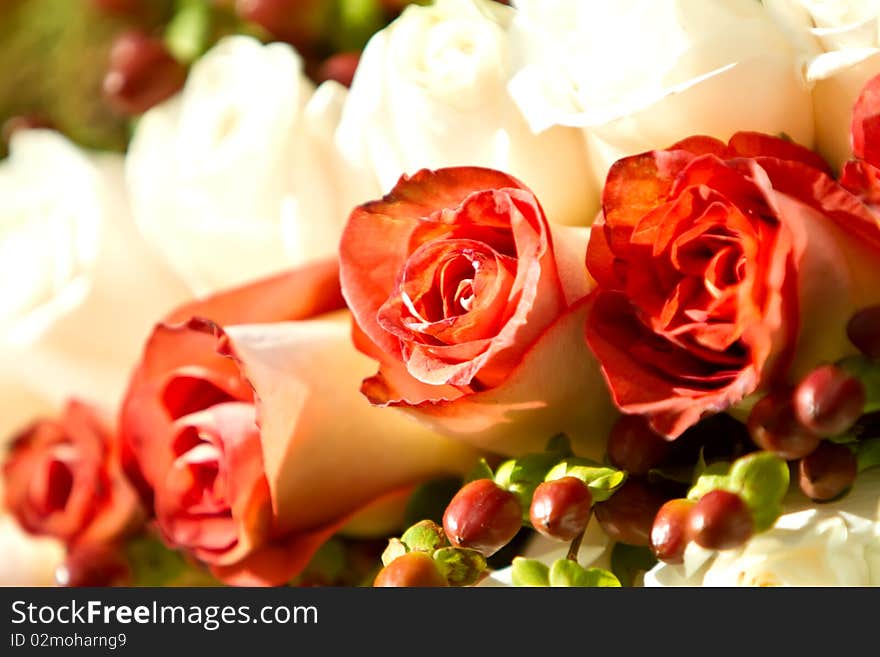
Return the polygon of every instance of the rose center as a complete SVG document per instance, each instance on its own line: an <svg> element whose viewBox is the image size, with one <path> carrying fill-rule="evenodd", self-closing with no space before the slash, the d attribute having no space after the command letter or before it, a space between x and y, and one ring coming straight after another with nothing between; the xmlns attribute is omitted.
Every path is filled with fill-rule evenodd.
<svg viewBox="0 0 880 657"><path fill-rule="evenodd" d="M52 458L46 466L42 511L47 514L63 510L66 506L72 491L74 478L73 473L68 463L63 460Z"/></svg>
<svg viewBox="0 0 880 657"><path fill-rule="evenodd" d="M225 484L220 465L223 453L209 434L195 427L188 427L178 435L174 447L175 459L174 470L184 506L197 513L212 513L223 512L228 509L225 492Z"/></svg>

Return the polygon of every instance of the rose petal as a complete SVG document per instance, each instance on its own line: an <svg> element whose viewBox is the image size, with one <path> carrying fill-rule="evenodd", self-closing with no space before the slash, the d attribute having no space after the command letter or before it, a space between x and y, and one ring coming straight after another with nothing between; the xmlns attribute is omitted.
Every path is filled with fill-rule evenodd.
<svg viewBox="0 0 880 657"><path fill-rule="evenodd" d="M300 322L228 327L229 351L255 389L266 473L281 531L306 530L323 525L396 488L437 476L460 473L471 466L477 454L472 448L439 435L398 413L374 408L359 393L357 381L375 368L371 360L357 352L350 342L350 315L342 313L325 318Z"/></svg>

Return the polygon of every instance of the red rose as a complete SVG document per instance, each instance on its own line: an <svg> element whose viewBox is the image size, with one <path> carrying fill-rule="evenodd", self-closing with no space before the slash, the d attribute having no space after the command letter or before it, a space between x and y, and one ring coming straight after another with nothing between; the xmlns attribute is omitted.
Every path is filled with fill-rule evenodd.
<svg viewBox="0 0 880 657"><path fill-rule="evenodd" d="M3 468L6 506L25 530L34 534L52 536L71 546L111 542L138 528L144 520L144 513L135 490L123 475L116 444L108 424L95 408L80 401L70 401L58 418L38 420L18 435L13 442Z"/></svg>
<svg viewBox="0 0 880 657"><path fill-rule="evenodd" d="M724 411L787 372L793 377L823 360L834 360L851 350L844 327L853 310L880 296L877 254L861 236L878 234L868 209L831 179L823 161L808 150L782 140L752 133L738 133L727 145L710 138L693 137L668 149L625 158L611 167L603 196L603 216L593 227L586 263L599 288L592 301L585 337L599 360L617 405L625 412L648 414L656 430L674 438L706 413Z"/></svg>
<svg viewBox="0 0 880 657"><path fill-rule="evenodd" d="M380 362L379 374L364 381L363 391L373 404L403 407L441 430L497 452L512 453L541 448L552 434L568 432L580 450L594 452L602 445L612 412L594 361L580 335L586 296L592 284L581 262L587 230L551 229L536 198L524 185L504 173L481 168L450 168L404 176L386 198L355 208L340 240L342 289L356 322L356 341L360 349Z"/></svg>
<svg viewBox="0 0 880 657"><path fill-rule="evenodd" d="M123 439L152 496L158 525L169 546L185 550L208 565L217 576L232 584L283 584L299 573L323 541L367 507L429 477L461 472L472 465L476 453L435 435L398 414L376 411L357 392L357 374L370 365L350 344L350 320L340 295L335 261L307 267L200 301L176 311L168 321L157 326L146 346L143 359L132 380L122 411Z"/></svg>
<svg viewBox="0 0 880 657"><path fill-rule="evenodd" d="M880 74L867 82L854 107L851 125L851 137L854 159L844 165L841 175L841 184L871 207L875 214L880 210ZM869 240L877 241L877 231L869 229L862 232L862 236Z"/></svg>

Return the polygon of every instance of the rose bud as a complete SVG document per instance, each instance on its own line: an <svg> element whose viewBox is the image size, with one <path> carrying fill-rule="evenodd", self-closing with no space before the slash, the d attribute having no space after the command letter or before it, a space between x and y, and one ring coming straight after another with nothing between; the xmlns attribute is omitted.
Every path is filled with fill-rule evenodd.
<svg viewBox="0 0 880 657"><path fill-rule="evenodd" d="M761 448L774 453L781 458L788 460L800 458L810 453L819 445L821 438L798 421L796 414L791 390L786 388L767 395L757 402L750 413L748 420L748 428L753 441Z"/></svg>
<svg viewBox="0 0 880 657"><path fill-rule="evenodd" d="M356 51L354 52L348 52L338 53L330 57L323 62L319 68L316 75L317 81L319 83L329 80L333 80L347 87L351 86L360 58L360 52Z"/></svg>
<svg viewBox="0 0 880 657"><path fill-rule="evenodd" d="M117 547L110 545L90 545L75 549L69 552L65 560L56 570L56 582L59 586L68 587L102 587L130 585L132 573L127 562Z"/></svg>
<svg viewBox="0 0 880 657"><path fill-rule="evenodd" d="M123 475L116 440L107 422L95 408L78 401L70 401L58 418L38 420L15 438L3 468L6 506L25 530L33 534L52 536L71 546L107 543L123 536L140 527L144 519L144 512L134 488Z"/></svg>
<svg viewBox="0 0 880 657"><path fill-rule="evenodd" d="M117 37L111 49L109 69L103 81L103 93L110 105L121 114L139 115L181 90L186 78L186 68L175 60L162 41L137 31L128 31Z"/></svg>
<svg viewBox="0 0 880 657"><path fill-rule="evenodd" d="M880 360L880 304L859 310L853 315L847 325L847 334L850 340L862 353L875 360Z"/></svg>
<svg viewBox="0 0 880 657"><path fill-rule="evenodd" d="M804 494L814 500L821 501L827 501L836 498L851 487L858 473L857 459L854 453L844 445L823 441L817 449L800 460L798 468L799 472L799 485Z"/></svg>
<svg viewBox="0 0 880 657"><path fill-rule="evenodd" d="M568 476L556 480L544 482L538 485L534 492L530 509L530 521L536 530L547 537L565 541L571 541L584 532L591 516L592 495L587 485L577 478Z"/></svg>
<svg viewBox="0 0 880 657"><path fill-rule="evenodd" d="M659 491L640 479L631 477L606 501L595 505L594 512L605 533L613 540L636 546L649 546L650 536L655 516L666 499Z"/></svg>
<svg viewBox="0 0 880 657"><path fill-rule="evenodd" d="M657 559L672 564L682 563L685 549L690 539L690 513L695 505L694 501L684 498L667 501L660 509L655 517L650 534L650 546Z"/></svg>
<svg viewBox="0 0 880 657"><path fill-rule="evenodd" d="M376 577L373 584L374 587L447 587L448 583L439 570L432 557L427 552L415 551L401 555L381 570Z"/></svg>
<svg viewBox="0 0 880 657"><path fill-rule="evenodd" d="M810 372L801 382L796 389L794 397L794 407L798 420L809 429L822 436L833 436L841 434L850 429L861 416L866 402L866 392L862 381L833 365L823 365Z"/></svg>
<svg viewBox="0 0 880 657"><path fill-rule="evenodd" d="M488 557L495 553L515 536L521 527L522 521L522 509L516 495L502 488L489 479L480 479L468 483L458 491L445 510L443 518L443 527L450 542L455 546L476 549Z"/></svg>
<svg viewBox="0 0 880 657"><path fill-rule="evenodd" d="M689 514L689 533L697 544L707 549L722 550L734 548L744 543L751 537L754 527L754 521L750 510L742 498L738 494L717 488L707 493L694 505Z"/></svg>
<svg viewBox="0 0 880 657"><path fill-rule="evenodd" d="M610 432L607 448L608 457L614 466L635 475L645 475L651 469L663 462L670 452L670 443L651 429L647 419L638 415L623 415L617 421Z"/></svg>

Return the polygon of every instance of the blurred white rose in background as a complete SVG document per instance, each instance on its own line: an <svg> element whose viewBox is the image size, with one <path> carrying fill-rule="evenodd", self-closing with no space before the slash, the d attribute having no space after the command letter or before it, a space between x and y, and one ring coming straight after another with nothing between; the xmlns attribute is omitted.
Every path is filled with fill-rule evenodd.
<svg viewBox="0 0 880 657"><path fill-rule="evenodd" d="M409 6L399 18L371 38L361 57L337 135L340 147L352 162L366 164L365 174L374 175L383 191L388 191L404 173L459 165L482 166L497 169L517 177L535 192L551 221L575 225L591 224L598 209L598 190L590 176L582 134L560 126L537 135L532 132L507 91L515 56L508 32L515 13L511 8L489 0L438 0L432 6Z"/></svg>
<svg viewBox="0 0 880 657"><path fill-rule="evenodd" d="M293 48L283 43L262 44L249 36L230 36L223 39L195 63L181 93L148 111L139 122L126 159L127 177L137 224L199 296L335 253L342 227L353 205L376 197L379 190L346 173L332 140L347 90L331 81L316 90L303 71L303 61Z"/></svg>
<svg viewBox="0 0 880 657"><path fill-rule="evenodd" d="M519 71L510 84L511 92L536 132L557 125L582 127L586 135L598 184L603 184L609 165L623 156L666 147L687 136L703 134L726 140L736 131L749 130L775 134L784 133L804 146L813 146L813 122L809 92L800 68L797 52L760 3L753 0L696 0L588 2L577 0L515 0L518 11L513 31L520 56Z"/></svg>
<svg viewBox="0 0 880 657"><path fill-rule="evenodd" d="M154 321L190 295L188 290L144 241L133 224L125 196L121 157L114 155L92 155L80 149L56 132L29 129L13 135L9 157L0 164L0 448L14 431L40 414L56 411L70 394L91 401L112 411L123 393L131 371Z"/></svg>
<svg viewBox="0 0 880 657"><path fill-rule="evenodd" d="M51 586L55 584L55 570L64 562L65 550L63 543L52 538L36 536L26 533L19 525L15 518L0 508L0 576L0 586ZM3 500L3 484L0 476L0 500Z"/></svg>
<svg viewBox="0 0 880 657"><path fill-rule="evenodd" d="M786 510L771 530L757 535L741 548L716 552L705 550L692 543L687 547L684 564L675 566L660 564L645 576L645 585L653 586L880 586L880 467L861 472L851 492L839 501L818 505L811 502L798 492L791 492L786 503Z"/></svg>
<svg viewBox="0 0 880 657"><path fill-rule="evenodd" d="M816 148L837 169L852 156L850 137L850 123L852 108L865 83L880 72L880 3L876 0L763 0L766 6L799 49L808 82L813 83L813 98L816 128Z"/></svg>

